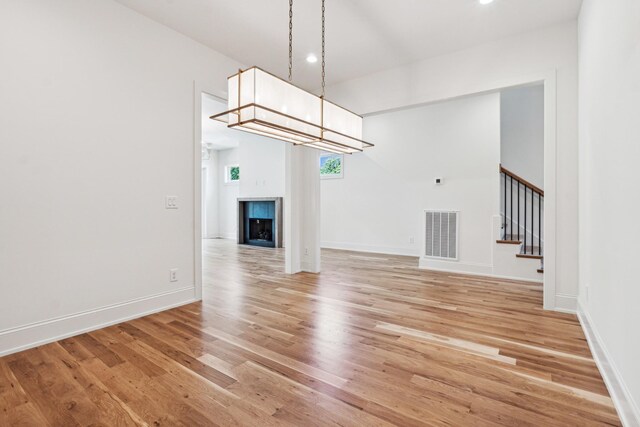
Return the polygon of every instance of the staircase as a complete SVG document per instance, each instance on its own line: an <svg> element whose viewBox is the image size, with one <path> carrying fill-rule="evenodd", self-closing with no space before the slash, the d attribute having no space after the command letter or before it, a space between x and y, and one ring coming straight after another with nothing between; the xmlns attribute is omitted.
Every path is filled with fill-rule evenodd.
<svg viewBox="0 0 640 427"><path fill-rule="evenodd" d="M497 244L520 245L520 250L515 257L540 260L540 266L536 272L543 274L544 223L544 191L518 175L500 166L501 204L501 238L497 240Z"/></svg>

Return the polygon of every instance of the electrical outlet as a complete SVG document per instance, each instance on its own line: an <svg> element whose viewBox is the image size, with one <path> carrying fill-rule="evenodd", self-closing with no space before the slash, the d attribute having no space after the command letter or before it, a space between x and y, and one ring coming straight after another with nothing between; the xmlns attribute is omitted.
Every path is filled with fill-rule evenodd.
<svg viewBox="0 0 640 427"><path fill-rule="evenodd" d="M178 280L178 269L176 268L174 268L169 270L169 281L172 282L177 282Z"/></svg>
<svg viewBox="0 0 640 427"><path fill-rule="evenodd" d="M165 196L165 208L168 209L178 209L178 200L177 196Z"/></svg>
<svg viewBox="0 0 640 427"><path fill-rule="evenodd" d="M305 248L304 251L304 255L309 255L309 251L308 248Z"/></svg>
<svg viewBox="0 0 640 427"><path fill-rule="evenodd" d="M415 241L414 237L410 237L409 239L409 243L412 244L416 243L415 242Z"/></svg>

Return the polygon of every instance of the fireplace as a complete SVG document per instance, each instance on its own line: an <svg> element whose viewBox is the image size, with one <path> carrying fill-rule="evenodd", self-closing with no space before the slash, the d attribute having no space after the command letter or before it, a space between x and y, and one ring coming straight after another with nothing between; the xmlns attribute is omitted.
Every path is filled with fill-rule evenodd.
<svg viewBox="0 0 640 427"><path fill-rule="evenodd" d="M242 198L238 200L238 243L256 246L267 247L282 247L282 198Z"/></svg>
<svg viewBox="0 0 640 427"><path fill-rule="evenodd" d="M268 243L269 242L273 242L273 219L263 219L249 218L249 229L248 236L249 242L255 241Z"/></svg>

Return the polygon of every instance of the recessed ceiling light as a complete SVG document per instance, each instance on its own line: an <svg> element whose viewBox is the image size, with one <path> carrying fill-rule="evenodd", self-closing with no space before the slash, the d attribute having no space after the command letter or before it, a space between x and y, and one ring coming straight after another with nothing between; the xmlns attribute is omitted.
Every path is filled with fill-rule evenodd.
<svg viewBox="0 0 640 427"><path fill-rule="evenodd" d="M309 63L315 63L319 60L318 59L314 54L310 54L306 57L306 61Z"/></svg>
<svg viewBox="0 0 640 427"><path fill-rule="evenodd" d="M486 5L491 3L495 0L478 0L481 5Z"/></svg>

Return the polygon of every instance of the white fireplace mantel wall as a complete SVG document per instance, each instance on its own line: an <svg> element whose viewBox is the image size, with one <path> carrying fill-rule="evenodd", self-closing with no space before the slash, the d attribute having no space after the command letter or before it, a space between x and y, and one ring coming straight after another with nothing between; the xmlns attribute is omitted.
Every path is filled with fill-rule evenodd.
<svg viewBox="0 0 640 427"><path fill-rule="evenodd" d="M208 236L213 238L218 237L229 239L236 239L238 232L237 225L238 205L237 198L284 197L285 193L285 149L286 143L268 138L234 130L229 130L230 135L239 139L238 147L222 150L218 150L213 154L218 158L217 169L217 182L212 181L214 174L210 174L211 185L216 185L218 190L216 199L209 204L218 212L217 234ZM240 168L240 183L230 184L225 182L225 165L239 164Z"/></svg>

